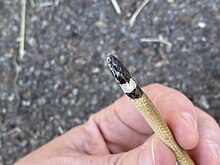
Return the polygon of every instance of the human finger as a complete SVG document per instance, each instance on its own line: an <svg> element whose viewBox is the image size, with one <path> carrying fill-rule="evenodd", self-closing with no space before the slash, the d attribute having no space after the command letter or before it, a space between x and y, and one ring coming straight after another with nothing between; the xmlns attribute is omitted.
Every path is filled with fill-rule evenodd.
<svg viewBox="0 0 220 165"><path fill-rule="evenodd" d="M132 104L127 97L124 96L111 105L101 111L93 116L94 119L101 131L103 136L109 147L111 152L116 153L129 150L141 144L147 137L153 133L150 127ZM157 84L153 84L143 88L143 89L150 98L171 129L178 143L185 149L192 149L198 142L197 117L197 115L194 110L193 105L184 95L177 91L173 89Z"/></svg>
<svg viewBox="0 0 220 165"><path fill-rule="evenodd" d="M15 163L17 165L30 165L28 164L36 165L40 164L45 165L69 165L73 164L82 165L104 165L102 164L108 165L115 164L138 165L156 165L154 164L161 165L165 164L174 165L175 163L175 157L172 151L157 137L154 135L147 140L144 144L130 151L122 153L117 154L95 155L89 155L84 153L74 152L71 149L63 147L57 148L59 150L51 150L51 147L45 146L26 157Z"/></svg>
<svg viewBox="0 0 220 165"><path fill-rule="evenodd" d="M220 163L220 130L219 126L213 118L205 112L196 107L195 108L198 115L198 125L199 135L200 139L198 144L191 152L190 150L190 154L197 163L199 165L205 165L209 164L214 165L219 165Z"/></svg>

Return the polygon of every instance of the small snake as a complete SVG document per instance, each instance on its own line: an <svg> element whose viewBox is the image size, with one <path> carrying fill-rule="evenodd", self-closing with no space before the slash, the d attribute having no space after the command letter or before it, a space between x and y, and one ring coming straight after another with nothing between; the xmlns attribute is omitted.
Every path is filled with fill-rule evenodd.
<svg viewBox="0 0 220 165"><path fill-rule="evenodd" d="M189 156L186 151L181 148L176 141L171 131L166 123L161 116L152 102L139 86L125 67L116 57L109 53L107 56L107 63L114 77L122 89L125 94L129 97L135 106L136 106L140 113L148 123L151 127L157 136L173 151L176 157L177 163L180 165L195 165L195 164Z"/></svg>

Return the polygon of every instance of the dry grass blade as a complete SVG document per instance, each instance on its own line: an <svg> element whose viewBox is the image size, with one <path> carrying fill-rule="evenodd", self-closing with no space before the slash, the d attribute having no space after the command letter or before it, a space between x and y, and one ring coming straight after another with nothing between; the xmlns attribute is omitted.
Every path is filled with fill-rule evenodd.
<svg viewBox="0 0 220 165"><path fill-rule="evenodd" d="M171 42L170 42L166 40L165 40L160 34L158 38L141 38L140 41L143 42L150 42L148 43L152 42L156 42L160 43L159 52L162 58L165 62L167 64L169 64L170 63L168 59L166 57L162 48L164 44L171 47L172 46Z"/></svg>
<svg viewBox="0 0 220 165"><path fill-rule="evenodd" d="M117 1L118 0L111 0L111 2L116 12L116 13L120 15L121 13L121 9Z"/></svg>
<svg viewBox="0 0 220 165"><path fill-rule="evenodd" d="M172 44L168 41L159 36L158 38L141 38L140 41L143 42L155 42L162 43L169 46L172 46Z"/></svg>
<svg viewBox="0 0 220 165"><path fill-rule="evenodd" d="M13 134L19 134L21 131L21 129L17 127L16 127L12 129L10 129L10 130L3 133L2 136L7 137L5 136L9 136Z"/></svg>
<svg viewBox="0 0 220 165"><path fill-rule="evenodd" d="M48 2L43 2L39 3L39 7L41 8L51 6L53 6L55 4L51 1L46 1Z"/></svg>
<svg viewBox="0 0 220 165"><path fill-rule="evenodd" d="M149 1L150 0L144 0L141 4L132 15L129 21L129 26L132 27L133 27L134 23L136 19L139 14Z"/></svg>
<svg viewBox="0 0 220 165"><path fill-rule="evenodd" d="M34 0L29 0L29 1L31 5L32 8L33 6L33 9L36 5Z"/></svg>
<svg viewBox="0 0 220 165"><path fill-rule="evenodd" d="M166 64L170 64L170 62L164 53L164 52L161 46L159 49L159 52L162 58Z"/></svg>
<svg viewBox="0 0 220 165"><path fill-rule="evenodd" d="M55 0L55 4L54 2L55 6L57 6L59 5L59 0Z"/></svg>
<svg viewBox="0 0 220 165"><path fill-rule="evenodd" d="M25 33L25 24L26 8L26 0L21 0L21 17L20 32L20 36L19 40L20 42L19 51L19 55L20 59L23 59L24 53L24 49Z"/></svg>

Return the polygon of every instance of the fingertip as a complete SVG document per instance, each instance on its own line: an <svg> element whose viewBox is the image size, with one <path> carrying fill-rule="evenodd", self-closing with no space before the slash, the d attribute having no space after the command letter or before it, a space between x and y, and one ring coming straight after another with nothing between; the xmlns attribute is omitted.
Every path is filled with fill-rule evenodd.
<svg viewBox="0 0 220 165"><path fill-rule="evenodd" d="M190 150L190 155L195 159L198 164L206 164L219 165L220 163L220 137L219 139L220 132L220 128L218 124L214 119L214 118L209 115L204 111L203 111L197 107L195 107L195 109L198 114L198 120L199 138L199 142L197 146L191 151Z"/></svg>
<svg viewBox="0 0 220 165"><path fill-rule="evenodd" d="M156 165L154 164L160 165L167 164L171 165L175 165L176 160L175 157L175 156L171 150L156 136L154 134L148 141L145 149L141 152L139 162L140 165L150 164L151 165Z"/></svg>
<svg viewBox="0 0 220 165"><path fill-rule="evenodd" d="M197 126L197 114L192 103L186 96L174 89L165 86L160 84L152 84L142 88L146 93L154 104L159 112L167 123L175 137L180 146L184 149L188 150L193 148L197 145L199 140L199 136ZM145 134L147 133L151 133L152 131L138 112L136 109L126 97L123 97L115 103L116 107L117 113L123 120L123 122L132 127L133 129Z"/></svg>
<svg viewBox="0 0 220 165"><path fill-rule="evenodd" d="M152 84L148 86L143 88L154 104L159 112L163 117L169 126L175 137L180 146L186 150L194 148L198 143L199 139L199 135L197 125L197 114L194 107L192 103L185 95L178 91L160 84Z"/></svg>
<svg viewBox="0 0 220 165"><path fill-rule="evenodd" d="M155 136L155 138L153 138L153 142L155 155L155 164L168 164L172 165L176 164L176 159L174 153L162 142L159 138Z"/></svg>
<svg viewBox="0 0 220 165"><path fill-rule="evenodd" d="M198 144L199 140L199 135L197 125L197 116L194 115L190 107L190 105L185 104L185 106L179 106L178 108L178 104L175 105L177 106L176 108L177 110L174 115L176 117L170 117L172 118L168 120L168 124L170 127L178 143L183 149L188 150L192 149Z"/></svg>
<svg viewBox="0 0 220 165"><path fill-rule="evenodd" d="M192 149L193 148L198 144L199 138L198 131L196 130L190 125L180 117L179 118L177 117L173 120L177 120L172 123L180 123L180 125L172 128L172 131L178 143L183 149L188 150Z"/></svg>

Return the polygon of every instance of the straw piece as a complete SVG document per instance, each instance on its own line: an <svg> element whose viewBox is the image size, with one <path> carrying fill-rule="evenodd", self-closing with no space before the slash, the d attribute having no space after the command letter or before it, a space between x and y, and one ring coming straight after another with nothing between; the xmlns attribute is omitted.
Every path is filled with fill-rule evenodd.
<svg viewBox="0 0 220 165"><path fill-rule="evenodd" d="M21 0L21 16L20 31L20 35L19 42L20 40L19 53L19 58L22 59L23 59L24 53L25 53L24 49L25 33L25 25L26 9L26 0Z"/></svg>
<svg viewBox="0 0 220 165"><path fill-rule="evenodd" d="M129 21L129 26L132 27L133 27L135 21L137 17L142 10L149 1L150 0L144 0L132 15Z"/></svg>
<svg viewBox="0 0 220 165"><path fill-rule="evenodd" d="M169 46L172 46L171 42L167 41L168 40L162 39L164 38L160 36L157 38L141 38L140 41L143 42L157 42L162 43Z"/></svg>
<svg viewBox="0 0 220 165"><path fill-rule="evenodd" d="M117 14L120 15L121 13L121 9L117 1L118 0L111 0L111 2Z"/></svg>

